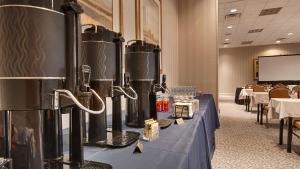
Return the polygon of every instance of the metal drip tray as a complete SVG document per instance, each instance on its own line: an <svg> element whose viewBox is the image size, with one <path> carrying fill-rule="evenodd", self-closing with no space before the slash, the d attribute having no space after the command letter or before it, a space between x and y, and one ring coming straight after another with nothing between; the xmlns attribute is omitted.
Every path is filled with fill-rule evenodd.
<svg viewBox="0 0 300 169"><path fill-rule="evenodd" d="M0 158L0 169L7 169L6 165L11 162L11 159L8 159Z"/></svg>
<svg viewBox="0 0 300 169"><path fill-rule="evenodd" d="M169 127L172 123L172 120L170 119L161 119L159 120L158 121L159 125L161 129L165 129Z"/></svg>
<svg viewBox="0 0 300 169"><path fill-rule="evenodd" d="M73 169L112 169L112 166L108 164L98 162L90 161L85 161L84 165L80 167L76 168L70 168Z"/></svg>
<svg viewBox="0 0 300 169"><path fill-rule="evenodd" d="M140 133L136 132L129 131L117 132L109 132L108 130L107 135L107 139L106 143L108 146L115 147L125 147L132 144L133 143L139 139Z"/></svg>
<svg viewBox="0 0 300 169"><path fill-rule="evenodd" d="M122 148L130 145L137 141L139 139L140 133L131 131L124 131L120 132L116 131L112 132L113 131L107 131L107 140L105 141L101 141L94 143L85 143L86 146L90 146L105 147L118 148Z"/></svg>
<svg viewBox="0 0 300 169"><path fill-rule="evenodd" d="M47 163L49 164L45 166L45 169L112 169L112 167L110 164L100 163L102 162L90 161L86 161L86 159L82 165L79 165L76 163L71 162L66 159L64 160L54 160L49 162L51 163Z"/></svg>

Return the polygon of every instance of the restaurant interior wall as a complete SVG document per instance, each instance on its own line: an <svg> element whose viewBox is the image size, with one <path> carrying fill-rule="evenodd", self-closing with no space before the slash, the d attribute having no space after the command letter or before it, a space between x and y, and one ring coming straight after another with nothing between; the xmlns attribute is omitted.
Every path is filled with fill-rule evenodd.
<svg viewBox="0 0 300 169"><path fill-rule="evenodd" d="M213 94L216 101L218 100L218 51L217 42L218 16L218 4L216 0L181 0L179 4L179 64L180 62L179 68L180 74L179 72L180 85L195 85L199 90L211 93Z"/></svg>
<svg viewBox="0 0 300 169"><path fill-rule="evenodd" d="M217 38L217 27L218 5L216 0L162 0L162 69L162 73L167 75L167 82L169 86L188 85L197 86L199 90L213 93L215 98L217 98L218 88L218 61ZM123 0L123 8L124 38L128 41L136 38L135 21L135 0ZM119 1L115 0L114 3L113 25L114 31L120 31L119 20Z"/></svg>
<svg viewBox="0 0 300 169"><path fill-rule="evenodd" d="M162 46L161 44L162 50L162 73L167 75L167 84L170 86L176 86L179 84L178 67L179 56L178 51L178 0L162 0ZM136 38L135 21L135 0L123 0L123 12L124 33L124 37L126 41L132 40ZM141 23L143 22L143 18L141 18ZM116 19L119 20L119 18Z"/></svg>
<svg viewBox="0 0 300 169"><path fill-rule="evenodd" d="M220 49L219 65L219 81L227 83L220 83L219 87L220 95L220 99L233 99L235 94L236 87L240 87L246 84L254 82L253 69L253 60L259 56L285 55L294 54L300 54L300 43L293 43L289 44L281 44L261 46L255 46L232 48L224 48Z"/></svg>
<svg viewBox="0 0 300 169"><path fill-rule="evenodd" d="M179 23L178 16L179 18L178 7L178 0L162 0L162 68L163 72L162 73L167 75L167 84L170 86L175 86L179 85L179 71L180 73L179 64Z"/></svg>

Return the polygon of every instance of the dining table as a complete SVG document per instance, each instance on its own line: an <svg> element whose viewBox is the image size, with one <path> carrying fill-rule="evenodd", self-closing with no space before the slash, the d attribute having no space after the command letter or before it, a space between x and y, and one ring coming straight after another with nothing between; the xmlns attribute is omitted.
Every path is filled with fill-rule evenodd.
<svg viewBox="0 0 300 169"><path fill-rule="evenodd" d="M291 154L292 145L293 125L293 119L296 118L300 118L300 99L292 98L273 98L270 100L269 107L269 117L273 118L278 118L280 119L279 136L279 145L283 145L283 131L284 119L288 119L288 127L287 146L287 152Z"/></svg>
<svg viewBox="0 0 300 169"><path fill-rule="evenodd" d="M252 101L254 105L257 105L257 123L263 124L263 118L264 106L269 104L269 92L253 92L252 97ZM268 120L267 117L266 120Z"/></svg>
<svg viewBox="0 0 300 169"><path fill-rule="evenodd" d="M245 100L246 110L248 112L250 112L250 105L252 108L251 103L251 98L253 94L253 89L249 89L243 88L240 93L239 99L241 99L239 100L243 99Z"/></svg>

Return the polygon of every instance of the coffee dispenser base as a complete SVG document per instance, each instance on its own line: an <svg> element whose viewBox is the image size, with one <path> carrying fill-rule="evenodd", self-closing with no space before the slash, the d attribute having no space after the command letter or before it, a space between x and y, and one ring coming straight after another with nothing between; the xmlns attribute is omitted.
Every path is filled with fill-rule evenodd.
<svg viewBox="0 0 300 169"><path fill-rule="evenodd" d="M64 165L64 168L62 169L112 169L112 166L108 164L98 162L92 161L84 161L84 164L81 166L80 166Z"/></svg>
<svg viewBox="0 0 300 169"><path fill-rule="evenodd" d="M159 125L161 129L165 129L169 127L173 122L172 120L168 119L161 119L159 120L158 121Z"/></svg>
<svg viewBox="0 0 300 169"><path fill-rule="evenodd" d="M140 136L140 133L131 131L121 131L123 132L115 131L107 131L107 140L105 141L101 141L93 143L86 143L83 145L88 146L103 147L120 148L126 147L132 144L138 140Z"/></svg>
<svg viewBox="0 0 300 169"><path fill-rule="evenodd" d="M55 160L51 162L50 163L52 165L49 165L49 163L45 167L45 169L113 169L111 165L103 163L92 161L87 161L85 160L80 166L78 163L74 163L69 161L66 159L62 160Z"/></svg>
<svg viewBox="0 0 300 169"><path fill-rule="evenodd" d="M5 168L3 169L8 168L10 168L7 166L9 166L12 160L10 159L5 159L1 157L0 160L0 169Z"/></svg>

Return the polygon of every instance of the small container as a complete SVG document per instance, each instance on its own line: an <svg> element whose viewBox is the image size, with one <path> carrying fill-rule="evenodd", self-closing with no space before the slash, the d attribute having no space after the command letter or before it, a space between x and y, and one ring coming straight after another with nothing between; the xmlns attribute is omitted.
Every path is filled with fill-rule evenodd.
<svg viewBox="0 0 300 169"><path fill-rule="evenodd" d="M164 97L163 102L163 112L169 112L170 110L170 102L169 97Z"/></svg>
<svg viewBox="0 0 300 169"><path fill-rule="evenodd" d="M157 112L162 112L163 110L163 99L159 97L158 97L156 102L156 106Z"/></svg>
<svg viewBox="0 0 300 169"><path fill-rule="evenodd" d="M144 131L143 139L147 141L151 141L156 139L159 138L159 134L160 130L159 124L156 120L152 119L147 119L149 120L145 120L145 124Z"/></svg>

